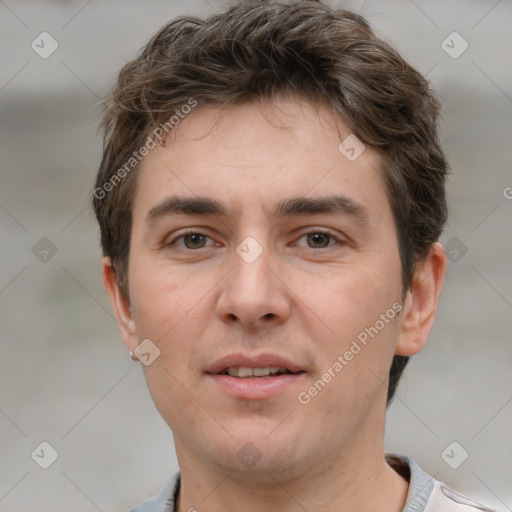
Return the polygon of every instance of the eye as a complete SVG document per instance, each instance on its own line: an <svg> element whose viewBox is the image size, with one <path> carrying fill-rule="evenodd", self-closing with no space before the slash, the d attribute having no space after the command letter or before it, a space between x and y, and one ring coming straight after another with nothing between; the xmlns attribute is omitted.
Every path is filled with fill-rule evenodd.
<svg viewBox="0 0 512 512"><path fill-rule="evenodd" d="M195 250L205 248L215 244L215 242L208 236L199 232L194 232L190 231L175 238L166 245L171 246L176 246L179 248L187 250ZM298 245L312 249L323 249L341 243L339 239L333 235L329 233L321 231L312 231L301 236L299 240L305 239L307 245L305 246L299 243Z"/></svg>
<svg viewBox="0 0 512 512"><path fill-rule="evenodd" d="M339 240L331 234L325 232L319 231L315 231L303 235L299 238L301 239L305 238L308 248L319 249L329 247L336 244Z"/></svg>
<svg viewBox="0 0 512 512"><path fill-rule="evenodd" d="M186 249L193 250L202 248L207 247L206 242L211 239L207 236L201 233L197 232L189 232L189 233L182 235L178 237L173 240L167 245L176 245L181 248Z"/></svg>

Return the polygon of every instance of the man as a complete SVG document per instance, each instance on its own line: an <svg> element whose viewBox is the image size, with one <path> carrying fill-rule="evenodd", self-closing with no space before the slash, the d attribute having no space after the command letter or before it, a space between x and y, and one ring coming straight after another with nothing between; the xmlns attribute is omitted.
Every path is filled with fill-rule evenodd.
<svg viewBox="0 0 512 512"><path fill-rule="evenodd" d="M428 477L411 458L383 454L384 416L409 357L423 349L433 322L446 268L446 256L438 240L446 219L445 179L448 167L437 137L438 101L424 78L372 32L363 17L310 0L285 4L252 0L241 2L207 19L181 18L165 26L121 72L106 111L104 153L92 198L101 231L104 282L114 307L122 337L133 358L141 361L152 399L173 433L180 471L158 495L136 507L133 511L377 511L388 512L485 510Z"/></svg>

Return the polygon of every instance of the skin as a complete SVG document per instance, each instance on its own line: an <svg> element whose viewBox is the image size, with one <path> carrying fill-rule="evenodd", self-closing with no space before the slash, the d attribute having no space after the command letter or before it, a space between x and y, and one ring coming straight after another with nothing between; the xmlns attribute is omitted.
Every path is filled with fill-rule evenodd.
<svg viewBox="0 0 512 512"><path fill-rule="evenodd" d="M354 161L349 161L337 148L350 131L327 107L315 107L296 98L282 97L271 103L196 109L180 125L164 147L155 148L141 163L134 200L129 269L129 300L121 295L108 257L103 260L104 281L116 313L122 338L132 352L145 339L150 339L161 351L154 363L142 367L153 401L173 432L182 481L178 511L279 511L402 511L409 484L385 463L383 441L388 373L394 354L413 355L423 348L432 325L446 267L445 251L438 242L417 266L411 290L404 297L395 224L381 174L379 153L369 147ZM233 352L246 354L277 353L300 365L306 372L301 380L274 397L258 400L244 400L228 396L204 373L209 364ZM306 406L297 400L298 393L308 389L350 346L359 333L375 323L395 302L404 307ZM271 211L278 202L291 197L320 198L339 193L361 206L365 216L356 216L346 212L277 216ZM168 214L148 218L149 212L171 196L206 197L225 202L227 216ZM252 263L245 262L235 249L249 235L262 247L262 254ZM247 468L236 454L251 442L262 456L254 466ZM206 236L182 238L184 227ZM333 237L312 236L320 231Z"/></svg>

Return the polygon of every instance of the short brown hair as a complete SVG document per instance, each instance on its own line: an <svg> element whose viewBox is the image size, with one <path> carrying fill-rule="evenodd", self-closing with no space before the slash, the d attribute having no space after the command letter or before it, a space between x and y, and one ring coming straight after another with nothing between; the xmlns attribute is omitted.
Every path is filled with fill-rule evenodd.
<svg viewBox="0 0 512 512"><path fill-rule="evenodd" d="M193 17L181 17L164 26L149 42L138 57L124 66L108 100L102 126L104 130L103 156L97 176L92 202L100 227L103 253L111 259L122 294L128 297L127 277L132 216L131 212L136 180L137 166L125 167L136 149L142 147L150 134L193 97L197 105L223 106L271 99L282 93L292 93L312 102L330 106L359 139L379 152L383 162L383 175L398 234L404 294L411 285L416 261L425 257L434 242L438 240L447 216L445 189L447 165L437 134L437 121L440 108L439 101L425 78L405 61L393 48L375 35L364 18L347 10L334 10L319 1L305 0L279 3L262 0L240 1L205 20ZM395 356L391 367L388 394L388 405L394 394L409 357Z"/></svg>

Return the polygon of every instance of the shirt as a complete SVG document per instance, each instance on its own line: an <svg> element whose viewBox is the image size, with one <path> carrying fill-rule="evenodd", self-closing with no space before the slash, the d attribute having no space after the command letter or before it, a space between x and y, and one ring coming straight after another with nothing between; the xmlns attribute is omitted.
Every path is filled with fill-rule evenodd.
<svg viewBox="0 0 512 512"><path fill-rule="evenodd" d="M415 461L407 456L391 454L386 456L386 460L398 473L409 481L409 488L405 506L401 512L467 512L484 511L491 512L493 511L451 490L447 486L425 473ZM129 512L176 512L175 504L177 499L180 487L180 473L178 472L157 495L144 501Z"/></svg>

